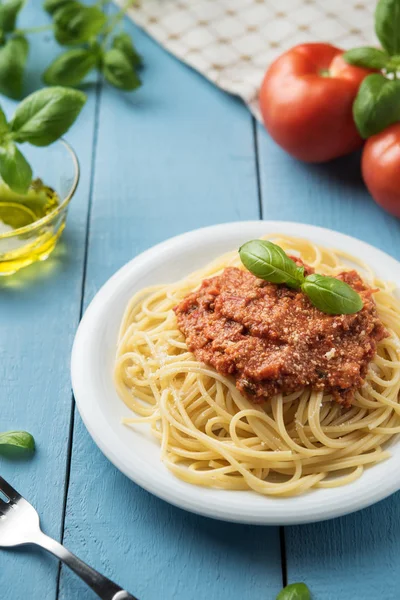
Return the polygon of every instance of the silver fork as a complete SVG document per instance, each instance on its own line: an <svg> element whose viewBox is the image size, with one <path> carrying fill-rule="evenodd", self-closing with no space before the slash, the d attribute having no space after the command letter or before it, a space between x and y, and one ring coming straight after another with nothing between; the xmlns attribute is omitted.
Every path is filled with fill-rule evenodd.
<svg viewBox="0 0 400 600"><path fill-rule="evenodd" d="M135 597L90 567L70 552L59 543L43 533L40 528L39 516L36 510L14 489L0 476L0 548L6 548L29 544L34 544L40 546L54 555L68 566L103 600L138 600Z"/></svg>

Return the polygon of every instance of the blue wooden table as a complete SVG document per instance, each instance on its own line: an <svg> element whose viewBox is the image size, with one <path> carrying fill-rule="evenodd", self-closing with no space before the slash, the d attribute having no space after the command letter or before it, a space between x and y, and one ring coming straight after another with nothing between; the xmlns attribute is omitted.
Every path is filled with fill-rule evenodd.
<svg viewBox="0 0 400 600"><path fill-rule="evenodd" d="M225 94L163 51L157 44L129 23L128 27L145 59L144 85L137 93L125 95L97 81L87 88L89 100L78 123L67 136L79 156L83 176L70 210L67 231L51 259L0 282L0 430L26 429L34 433L39 450L31 461L0 458L0 472L40 510L44 531L62 541L85 560L144 600L273 600L284 583L302 580L310 586L315 600L394 600L400 597L400 494L352 516L318 524L283 528L242 526L222 523L188 514L151 496L118 472L95 447L74 407L70 383L69 362L73 339L81 314L102 284L122 265L144 249L175 234L203 226L229 221L260 218L297 221L329 227L364 239L400 259L400 223L376 206L361 183L358 155L345 158L326 165L306 167L282 153L239 101ZM0 553L0 599L85 600L95 597L81 582L49 556L29 550ZM30 61L28 90L39 86L39 74L59 49L48 34L34 37ZM25 22L43 21L39 5L25 10ZM11 111L13 102L3 101L5 108Z"/></svg>

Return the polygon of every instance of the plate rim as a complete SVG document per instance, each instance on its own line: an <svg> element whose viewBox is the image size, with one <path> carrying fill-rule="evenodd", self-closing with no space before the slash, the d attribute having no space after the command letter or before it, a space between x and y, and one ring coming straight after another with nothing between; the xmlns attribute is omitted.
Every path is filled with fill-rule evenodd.
<svg viewBox="0 0 400 600"><path fill-rule="evenodd" d="M110 462L126 476L147 491L167 502L190 512L215 519L246 524L265 525L288 525L317 522L345 515L367 507L387 497L400 489L400 473L397 481L394 477L387 486L376 486L369 496L345 506L326 509L319 513L312 513L312 506L308 514L304 511L279 516L271 514L226 514L224 510L211 510L200 501L195 502L187 497L178 497L169 490L161 489L137 471L133 475L129 466L102 438L85 404L85 384L81 368L85 339L90 331L91 321L98 307L102 305L116 285L122 286L127 277L153 254L161 253L194 237L210 233L216 235L219 231L225 233L231 229L243 226L254 227L264 226L266 235L272 229L279 228L292 230L289 235L314 239L310 233L302 232L302 228L314 233L315 237L329 234L350 244L356 243L367 252L373 252L378 258L391 261L398 272L397 281L400 288L400 262L379 248L352 236L327 228L304 223L285 221L274 221L249 220L245 221L236 221L199 228L169 238L141 252L116 271L100 288L87 307L77 329L73 344L71 358L71 375L73 392L77 407L84 424L94 442ZM187 484L191 488L202 491L201 487ZM226 491L220 489L221 495ZM140 463L144 464L143 460L139 458Z"/></svg>

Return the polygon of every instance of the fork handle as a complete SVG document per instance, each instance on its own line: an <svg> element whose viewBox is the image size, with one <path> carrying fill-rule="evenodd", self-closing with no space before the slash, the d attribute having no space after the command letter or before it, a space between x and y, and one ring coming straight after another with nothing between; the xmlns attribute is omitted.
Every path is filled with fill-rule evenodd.
<svg viewBox="0 0 400 600"><path fill-rule="evenodd" d="M138 600L138 599L104 576L89 566L81 560L59 543L41 532L32 542L40 546L57 557L73 571L103 600Z"/></svg>

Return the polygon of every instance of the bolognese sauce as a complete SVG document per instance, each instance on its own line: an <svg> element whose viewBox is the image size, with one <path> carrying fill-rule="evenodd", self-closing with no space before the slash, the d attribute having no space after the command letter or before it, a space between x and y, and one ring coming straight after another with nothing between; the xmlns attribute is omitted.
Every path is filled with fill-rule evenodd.
<svg viewBox="0 0 400 600"><path fill-rule="evenodd" d="M199 289L186 297L175 309L179 328L185 336L188 347L198 360L213 367L222 374L235 376L237 389L254 402L262 402L278 393L290 393L300 390L306 386L332 394L334 399L348 407L351 403L356 389L362 386L369 363L375 355L377 343L388 335L379 318L371 290L355 271L344 272L337 276L356 290L363 300L363 307L358 313L347 315L328 315L315 308L301 291L267 282L241 269L229 266L220 275L204 280ZM304 264L307 274L313 270Z"/></svg>

